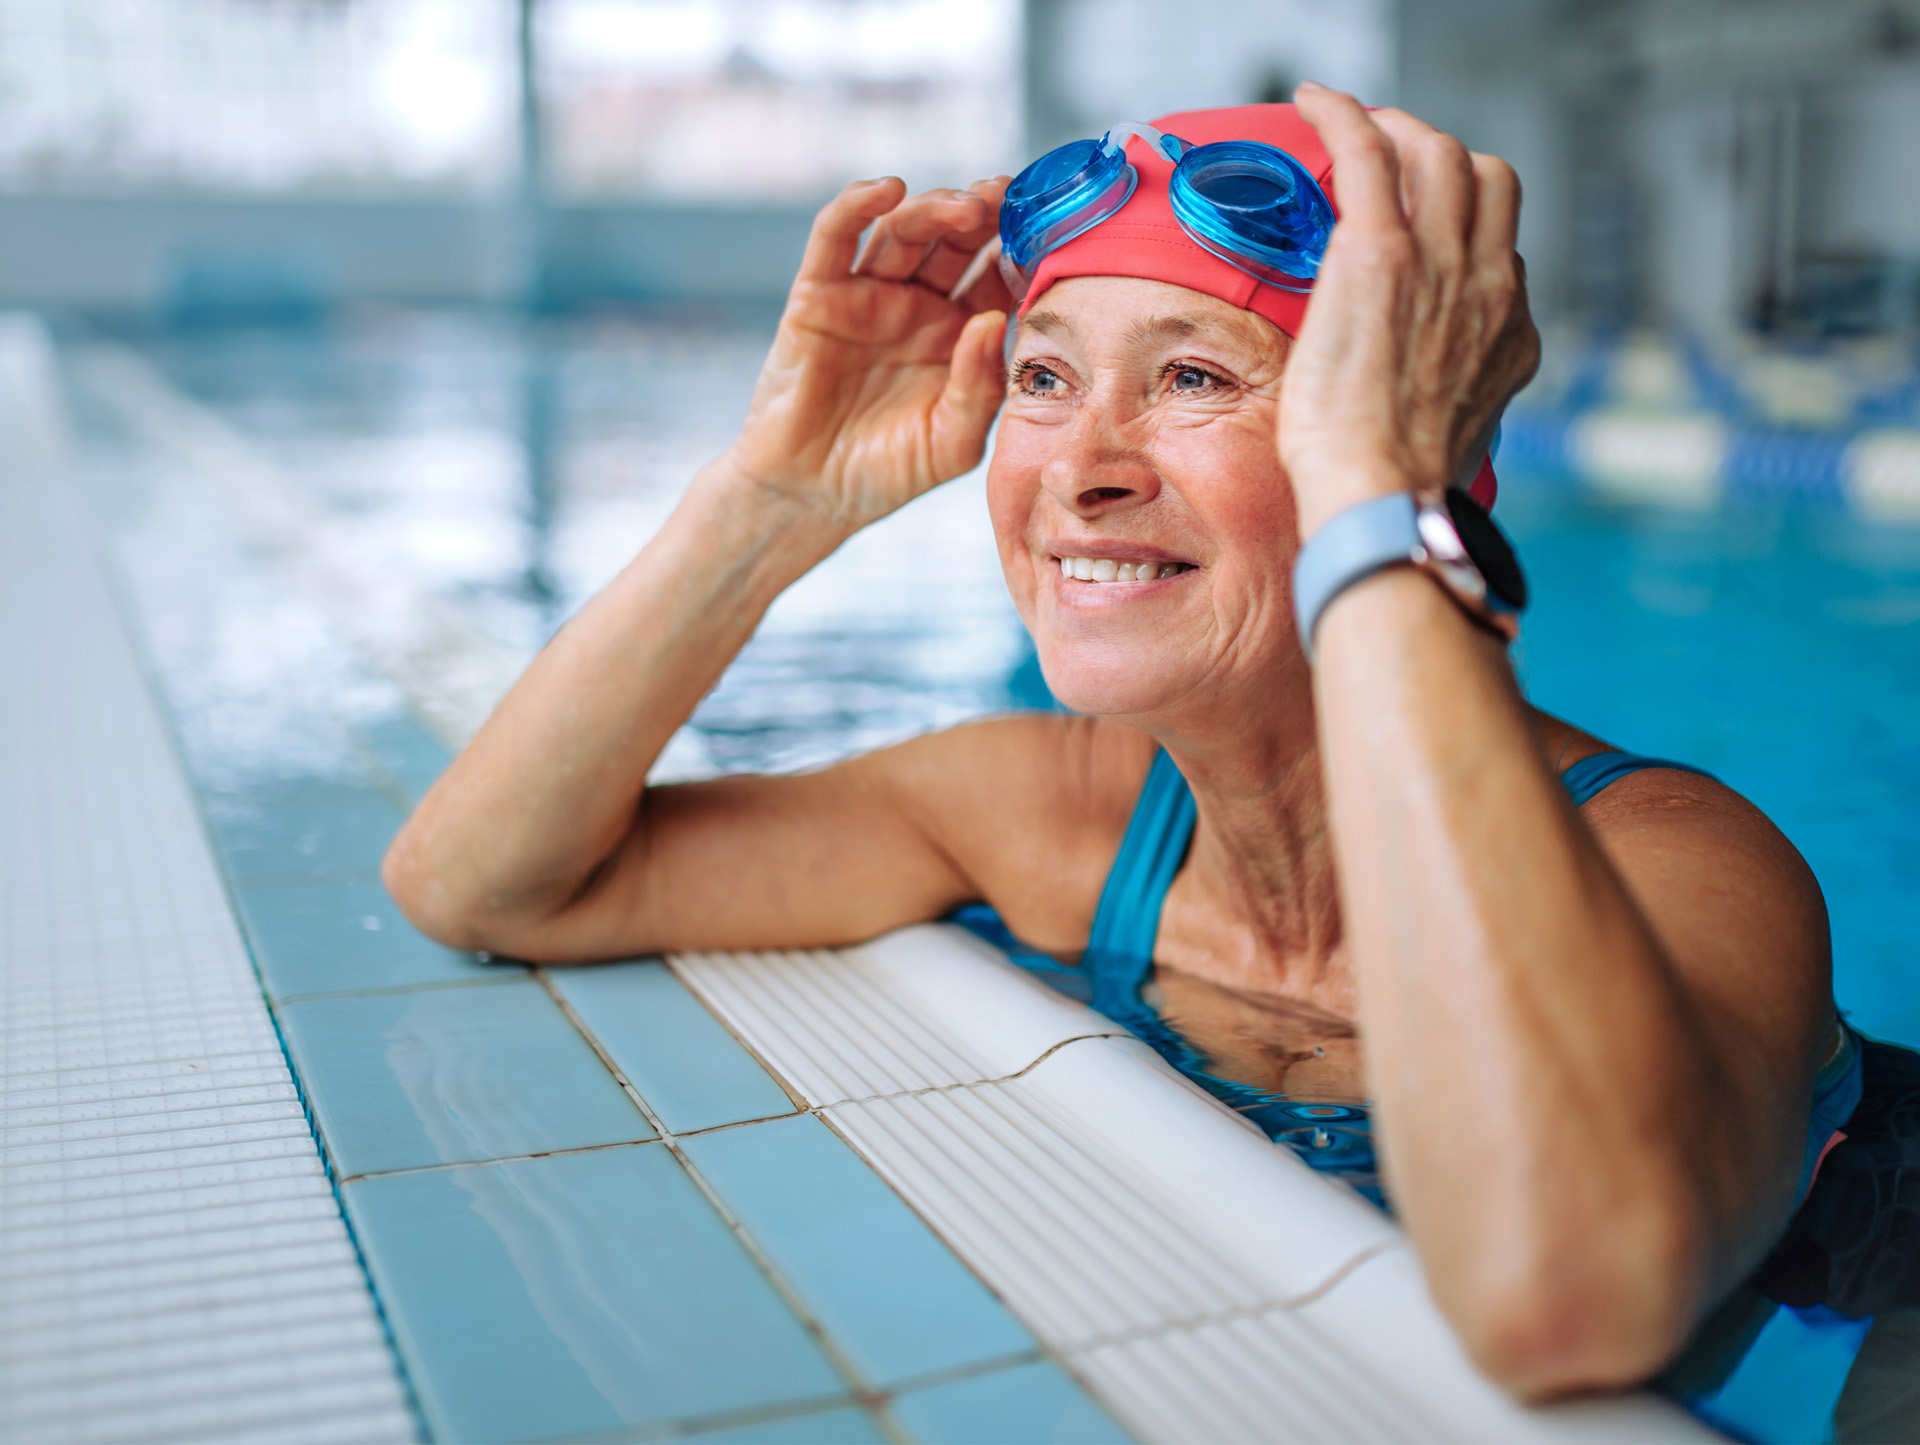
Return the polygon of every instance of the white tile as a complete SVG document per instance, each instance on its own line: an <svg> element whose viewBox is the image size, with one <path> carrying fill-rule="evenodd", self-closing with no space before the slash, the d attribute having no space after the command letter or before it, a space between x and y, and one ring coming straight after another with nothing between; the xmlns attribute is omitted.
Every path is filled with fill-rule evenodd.
<svg viewBox="0 0 1920 1445"><path fill-rule="evenodd" d="M1009 1077L1027 1068L1068 1039L1122 1033L1113 1023L1009 968L993 950L958 928L922 924L843 951L676 955L669 961L678 974L717 1009L756 1051L776 1065L803 1098L820 1105Z"/></svg>
<svg viewBox="0 0 1920 1445"><path fill-rule="evenodd" d="M386 1343L190 796L98 569L66 476L27 468L0 435L0 668L9 680L0 698L0 1437L12 1443L308 1438L407 1441L415 1434ZM43 336L15 321L0 328L0 379L47 355ZM314 1416L331 1412L338 1429L315 1431Z"/></svg>

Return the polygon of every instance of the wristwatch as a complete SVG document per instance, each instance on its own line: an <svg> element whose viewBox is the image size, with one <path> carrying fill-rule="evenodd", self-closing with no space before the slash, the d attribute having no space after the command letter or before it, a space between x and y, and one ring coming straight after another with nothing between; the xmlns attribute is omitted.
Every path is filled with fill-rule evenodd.
<svg viewBox="0 0 1920 1445"><path fill-rule="evenodd" d="M1311 663L1315 629L1328 604L1348 588L1390 566L1412 565L1430 574L1473 620L1510 641L1518 634L1518 615L1527 601L1526 584L1514 550L1487 511L1461 488L1394 494L1350 507L1328 520L1300 550L1294 566L1294 600L1300 644Z"/></svg>

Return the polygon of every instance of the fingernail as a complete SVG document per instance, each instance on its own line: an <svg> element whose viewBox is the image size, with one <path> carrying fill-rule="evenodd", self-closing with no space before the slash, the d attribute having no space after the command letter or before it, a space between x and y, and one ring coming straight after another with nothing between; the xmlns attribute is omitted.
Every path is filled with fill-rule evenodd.
<svg viewBox="0 0 1920 1445"><path fill-rule="evenodd" d="M1305 90L1318 90L1324 88L1320 83L1310 80L1302 80L1296 87L1296 93Z"/></svg>

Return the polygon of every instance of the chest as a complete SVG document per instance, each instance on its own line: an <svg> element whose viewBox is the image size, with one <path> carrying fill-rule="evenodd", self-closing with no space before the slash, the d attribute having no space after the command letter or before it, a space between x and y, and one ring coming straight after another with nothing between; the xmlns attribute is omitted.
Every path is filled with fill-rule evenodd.
<svg viewBox="0 0 1920 1445"><path fill-rule="evenodd" d="M1343 941L1327 951L1287 944L1230 917L1183 873L1167 891L1153 945L1154 966L1141 992L1144 1000L1211 1062L1209 1072L1276 1093L1317 1101L1355 1103L1367 1097L1354 979Z"/></svg>

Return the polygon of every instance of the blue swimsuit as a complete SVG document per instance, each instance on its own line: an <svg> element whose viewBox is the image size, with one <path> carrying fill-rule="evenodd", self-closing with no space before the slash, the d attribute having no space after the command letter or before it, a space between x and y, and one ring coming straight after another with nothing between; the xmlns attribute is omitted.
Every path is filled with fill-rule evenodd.
<svg viewBox="0 0 1920 1445"><path fill-rule="evenodd" d="M1059 991L1087 1003L1146 1042L1183 1075L1254 1122L1275 1142L1286 1144L1315 1169L1341 1178L1375 1203L1387 1208L1377 1172L1366 1107L1301 1101L1210 1073L1207 1059L1165 1021L1143 993L1153 970L1152 954L1165 897L1186 856L1197 816L1191 790L1165 751L1157 753L1101 896L1081 966L1071 968L1015 939L990 907L978 903L961 908L951 918L994 944ZM1842 1047L1819 1072L1801 1184L1804 1195L1824 1150L1858 1104L1862 1088L1860 1050L1851 1032L1843 1029ZM1584 758L1561 773L1561 783L1577 807L1633 771L1661 767L1711 776L1684 764L1615 751Z"/></svg>

